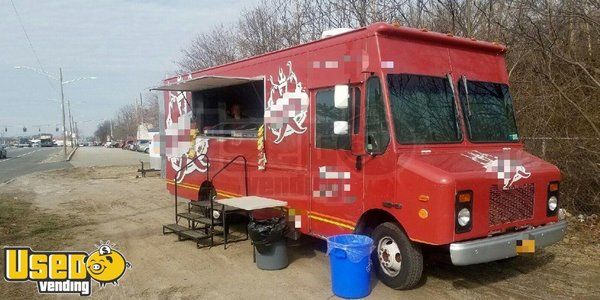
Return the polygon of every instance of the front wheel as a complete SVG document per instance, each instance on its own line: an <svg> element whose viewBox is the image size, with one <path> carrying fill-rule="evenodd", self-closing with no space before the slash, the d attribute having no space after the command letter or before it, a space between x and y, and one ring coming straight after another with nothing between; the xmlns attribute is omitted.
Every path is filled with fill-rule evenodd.
<svg viewBox="0 0 600 300"><path fill-rule="evenodd" d="M419 282L421 278L423 269L423 259L420 247L418 244L411 242L401 229L396 224L389 222L385 222L376 227L372 234L372 236L376 248L372 255L372 259L377 268L378 277L383 283L392 288L400 290L410 289L416 286Z"/></svg>

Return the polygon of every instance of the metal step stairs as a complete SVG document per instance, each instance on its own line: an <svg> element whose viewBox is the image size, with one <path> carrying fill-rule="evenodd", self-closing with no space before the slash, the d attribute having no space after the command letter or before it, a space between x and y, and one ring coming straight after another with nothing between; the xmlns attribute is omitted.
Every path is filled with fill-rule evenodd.
<svg viewBox="0 0 600 300"><path fill-rule="evenodd" d="M240 155L235 157L213 176L210 181L208 171L206 174L206 180L207 186L202 185L199 190L199 201L188 201L187 208L184 212L179 212L179 204L177 192L177 182L175 179L175 188L174 192L175 204L175 223L171 224L163 225L163 234L173 234L177 235L179 241L187 240L191 240L195 242L198 248L210 247L221 245L226 249L228 243L243 241L248 240L248 235L247 226L244 226L245 230L245 236L235 235L230 235L228 221L232 214L247 213L236 208L216 203L216 192L211 181L213 179L237 159L243 159L244 165L246 194L248 193L247 184L247 163L245 157ZM175 178L178 178L178 174L197 159L201 157L209 158L204 155L200 155L186 165L177 172Z"/></svg>
<svg viewBox="0 0 600 300"><path fill-rule="evenodd" d="M177 219L176 223L163 226L163 234L168 234L173 233L177 235L179 240L191 240L197 243L197 248L210 247L243 240L247 240L247 231L245 239L239 236L233 236L230 234L227 222L228 215L241 212L241 211L233 207L215 204L211 207L210 201L189 201L187 211L176 214ZM217 218L213 215L213 211L219 212Z"/></svg>

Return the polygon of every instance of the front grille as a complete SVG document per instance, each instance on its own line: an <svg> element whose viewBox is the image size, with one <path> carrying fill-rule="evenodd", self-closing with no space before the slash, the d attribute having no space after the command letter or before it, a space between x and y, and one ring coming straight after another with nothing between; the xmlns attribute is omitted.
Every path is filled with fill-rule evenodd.
<svg viewBox="0 0 600 300"><path fill-rule="evenodd" d="M489 225L492 226L522 220L526 220L532 218L533 214L534 200L534 184L530 183L519 187L515 187L504 190L497 185L491 186L490 191L489 221Z"/></svg>

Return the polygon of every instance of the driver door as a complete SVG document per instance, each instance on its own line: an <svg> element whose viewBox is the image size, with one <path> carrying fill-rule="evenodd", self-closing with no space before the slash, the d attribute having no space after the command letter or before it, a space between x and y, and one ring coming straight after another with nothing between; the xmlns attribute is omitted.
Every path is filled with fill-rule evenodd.
<svg viewBox="0 0 600 300"><path fill-rule="evenodd" d="M316 99L311 112L315 121L315 127L311 149L311 161L310 172L312 192L310 212L309 216L311 233L322 236L329 236L342 233L349 233L353 231L357 221L362 212L363 181L362 170L356 170L356 156L351 153L351 140L358 135L360 126L352 121L360 122L358 114L361 108L361 90L359 86L349 86L349 102L347 108L336 108L334 102L334 87L314 91L311 98ZM347 134L334 134L334 121L348 121Z"/></svg>

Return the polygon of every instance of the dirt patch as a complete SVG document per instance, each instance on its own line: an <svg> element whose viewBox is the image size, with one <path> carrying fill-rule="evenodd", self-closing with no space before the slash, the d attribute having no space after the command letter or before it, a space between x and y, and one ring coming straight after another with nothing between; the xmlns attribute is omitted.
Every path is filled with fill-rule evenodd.
<svg viewBox="0 0 600 300"><path fill-rule="evenodd" d="M69 238L73 232L73 229L83 224L76 215L68 214L50 214L35 206L28 200L35 196L35 193L16 190L9 191L0 191L0 240L4 246L29 246L35 249L42 250L63 250L66 245L68 245ZM27 298L36 294L36 290L28 284L12 284L0 279L0 299L9 299L17 297L23 297ZM4 251L0 256L4 263Z"/></svg>
<svg viewBox="0 0 600 300"><path fill-rule="evenodd" d="M173 222L173 197L166 192L164 179L156 178L136 178L136 166L126 167L94 167L52 171L24 176L0 188L2 227L0 233L4 244L30 245L37 250L75 250L92 251L101 239L112 241L133 265L119 282L120 286L100 288L94 283L93 294L100 297L121 298L129 297L138 298L266 298L284 294L290 298L332 298L328 261L323 241L307 237L289 244L291 266L281 271L259 271L252 261L252 248L249 242L236 243L227 248L197 249L194 243L185 241L179 242L174 235L162 235L162 225ZM374 280L371 298L557 298L593 298L600 294L600 265L599 224L570 220L570 226L566 240L531 257L521 257L475 266L457 267L428 256L424 280L418 288L410 291L395 291ZM35 285L31 283L16 284L3 282L0 286L0 296L27 298L35 293Z"/></svg>

